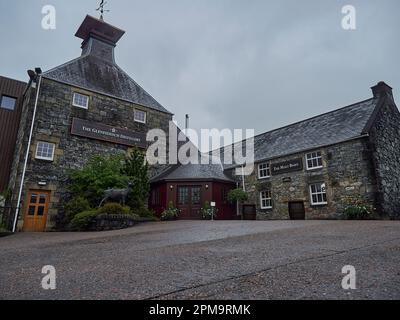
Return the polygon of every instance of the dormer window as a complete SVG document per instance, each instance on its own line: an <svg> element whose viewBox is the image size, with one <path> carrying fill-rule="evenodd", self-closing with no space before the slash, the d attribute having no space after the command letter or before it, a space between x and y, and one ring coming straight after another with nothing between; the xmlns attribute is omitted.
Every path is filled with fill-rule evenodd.
<svg viewBox="0 0 400 320"><path fill-rule="evenodd" d="M319 151L315 152L313 152L306 154L306 158L307 170L311 170L318 169L323 167L322 156L321 152Z"/></svg>
<svg viewBox="0 0 400 320"><path fill-rule="evenodd" d="M134 112L134 121L137 122L142 123L146 123L146 112L145 112L141 110L135 109Z"/></svg>
<svg viewBox="0 0 400 320"><path fill-rule="evenodd" d="M88 109L89 101L89 96L78 93L75 92L73 96L73 106L85 109Z"/></svg>

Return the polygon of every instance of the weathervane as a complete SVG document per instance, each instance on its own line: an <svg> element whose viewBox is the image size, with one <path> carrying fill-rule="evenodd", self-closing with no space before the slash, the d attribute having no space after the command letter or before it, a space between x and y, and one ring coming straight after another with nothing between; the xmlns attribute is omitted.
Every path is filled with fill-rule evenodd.
<svg viewBox="0 0 400 320"><path fill-rule="evenodd" d="M107 3L107 1L103 0L101 0L101 2L99 8L96 9L96 11L100 11L101 14L100 17L101 20L104 20L103 17L104 12L108 12L111 10L105 10L104 7Z"/></svg>

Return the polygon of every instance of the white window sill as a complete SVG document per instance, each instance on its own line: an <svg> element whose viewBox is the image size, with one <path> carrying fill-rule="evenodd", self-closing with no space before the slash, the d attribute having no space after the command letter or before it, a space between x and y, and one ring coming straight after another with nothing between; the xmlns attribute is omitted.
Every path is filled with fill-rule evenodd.
<svg viewBox="0 0 400 320"><path fill-rule="evenodd" d="M270 176L260 177L259 175L258 179L261 180L268 179L272 177Z"/></svg>
<svg viewBox="0 0 400 320"><path fill-rule="evenodd" d="M260 207L261 210L268 210L273 209L273 207Z"/></svg>
<svg viewBox="0 0 400 320"><path fill-rule="evenodd" d="M321 203L311 203L311 206L323 206L328 205L328 202L325 202Z"/></svg>
<svg viewBox="0 0 400 320"><path fill-rule="evenodd" d="M307 171L311 171L321 169L325 167L323 166L318 166L320 167L307 168Z"/></svg>
<svg viewBox="0 0 400 320"><path fill-rule="evenodd" d="M35 159L40 160L51 162L55 161L54 160L54 158L47 158L43 157L35 156Z"/></svg>
<svg viewBox="0 0 400 320"><path fill-rule="evenodd" d="M73 103L72 106L83 109L88 110L88 106L85 107L85 106L78 105Z"/></svg>

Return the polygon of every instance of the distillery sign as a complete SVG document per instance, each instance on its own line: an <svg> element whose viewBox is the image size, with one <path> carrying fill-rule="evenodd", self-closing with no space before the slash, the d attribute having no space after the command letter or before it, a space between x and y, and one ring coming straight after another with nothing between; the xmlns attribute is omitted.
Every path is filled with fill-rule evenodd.
<svg viewBox="0 0 400 320"><path fill-rule="evenodd" d="M272 175L277 175L290 172L301 171L303 168L303 163L302 158L298 158L292 160L279 163L276 163L271 165Z"/></svg>
<svg viewBox="0 0 400 320"><path fill-rule="evenodd" d="M106 125L99 123L91 122L77 118L73 118L71 130L71 134L88 138L110 142L117 144L134 147L135 146L143 148L146 148L146 135L143 133L139 133L131 131L126 129L118 128Z"/></svg>

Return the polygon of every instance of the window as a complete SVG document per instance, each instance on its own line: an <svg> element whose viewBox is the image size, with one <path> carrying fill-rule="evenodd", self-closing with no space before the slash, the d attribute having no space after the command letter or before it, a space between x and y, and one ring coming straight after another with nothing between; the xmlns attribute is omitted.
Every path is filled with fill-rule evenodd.
<svg viewBox="0 0 400 320"><path fill-rule="evenodd" d="M152 195L152 205L160 205L160 190L161 189L157 188L153 190Z"/></svg>
<svg viewBox="0 0 400 320"><path fill-rule="evenodd" d="M313 205L325 205L327 204L326 185L325 183L318 183L310 185L310 189L311 203Z"/></svg>
<svg viewBox="0 0 400 320"><path fill-rule="evenodd" d="M258 169L259 179L267 178L271 176L270 165L270 163L262 163L258 165Z"/></svg>
<svg viewBox="0 0 400 320"><path fill-rule="evenodd" d="M135 108L134 113L134 121L142 123L146 123L146 112L145 112L141 110L136 110Z"/></svg>
<svg viewBox="0 0 400 320"><path fill-rule="evenodd" d="M272 207L272 201L271 192L270 190L266 190L261 192L260 193L260 201L261 209L271 209Z"/></svg>
<svg viewBox="0 0 400 320"><path fill-rule="evenodd" d="M201 187L192 187L191 192L191 199L192 205L200 205L201 203Z"/></svg>
<svg viewBox="0 0 400 320"><path fill-rule="evenodd" d="M307 170L322 168L323 166L322 160L322 156L320 151L318 151L316 152L308 153L306 156Z"/></svg>
<svg viewBox="0 0 400 320"><path fill-rule="evenodd" d="M89 96L84 95L79 93L74 93L73 98L73 106L79 107L81 108L88 109L89 100Z"/></svg>
<svg viewBox="0 0 400 320"><path fill-rule="evenodd" d="M185 205L189 204L189 188L187 187L179 187L178 190L178 204L181 205Z"/></svg>
<svg viewBox="0 0 400 320"><path fill-rule="evenodd" d="M37 159L53 161L54 159L54 153L55 145L51 143L45 142L40 142L42 141L38 142L36 150L36 154L35 158Z"/></svg>
<svg viewBox="0 0 400 320"><path fill-rule="evenodd" d="M15 108L17 99L13 97L5 96L1 96L0 108L13 111Z"/></svg>

